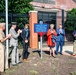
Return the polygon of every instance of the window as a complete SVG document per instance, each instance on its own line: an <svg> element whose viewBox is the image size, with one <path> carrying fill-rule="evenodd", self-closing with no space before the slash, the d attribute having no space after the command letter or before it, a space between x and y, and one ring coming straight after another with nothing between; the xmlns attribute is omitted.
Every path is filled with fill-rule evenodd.
<svg viewBox="0 0 76 75"><path fill-rule="evenodd" d="M56 4L56 0L33 0L33 2L37 2L49 4Z"/></svg>
<svg viewBox="0 0 76 75"><path fill-rule="evenodd" d="M56 25L56 12L43 12L39 11L38 14L38 23L41 19L44 23L51 24L52 23Z"/></svg>

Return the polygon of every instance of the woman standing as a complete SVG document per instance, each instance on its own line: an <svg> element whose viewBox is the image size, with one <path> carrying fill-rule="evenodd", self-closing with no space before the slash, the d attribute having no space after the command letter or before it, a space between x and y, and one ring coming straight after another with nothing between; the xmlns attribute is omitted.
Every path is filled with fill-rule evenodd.
<svg viewBox="0 0 76 75"><path fill-rule="evenodd" d="M30 33L29 28L29 24L25 24L25 27L22 31L22 32L21 36L23 41L22 40L23 44L23 51L22 55L23 57L22 58L24 62L29 62L28 57L28 49L29 43L28 45L29 41Z"/></svg>
<svg viewBox="0 0 76 75"><path fill-rule="evenodd" d="M54 24L52 24L51 23L50 28L47 33L47 44L50 48L50 56L53 56L55 59L55 55L54 48L56 44L55 39L56 41L55 36L57 36L56 32L54 28Z"/></svg>

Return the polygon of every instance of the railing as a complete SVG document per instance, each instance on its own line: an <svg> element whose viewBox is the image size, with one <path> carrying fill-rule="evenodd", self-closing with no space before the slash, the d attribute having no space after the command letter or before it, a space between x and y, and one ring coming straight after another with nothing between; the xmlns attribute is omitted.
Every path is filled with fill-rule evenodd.
<svg viewBox="0 0 76 75"><path fill-rule="evenodd" d="M28 21L29 17L29 14L21 14L19 13L15 14L9 13L8 15L9 23L11 23L14 19L15 21L15 17L16 19L19 18L17 19L22 18L26 18ZM3 19L4 19L5 22L5 13L0 13L0 20Z"/></svg>

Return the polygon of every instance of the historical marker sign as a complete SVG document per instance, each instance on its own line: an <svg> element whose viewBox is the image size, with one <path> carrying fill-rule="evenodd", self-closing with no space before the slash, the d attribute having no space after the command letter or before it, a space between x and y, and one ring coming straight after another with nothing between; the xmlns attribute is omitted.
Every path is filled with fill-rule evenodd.
<svg viewBox="0 0 76 75"><path fill-rule="evenodd" d="M42 20L41 22L40 20L39 24L34 24L34 32L39 34L40 36L40 44L41 56L41 60L42 58L42 35L46 32L48 31L48 25L47 24L43 24Z"/></svg>
<svg viewBox="0 0 76 75"><path fill-rule="evenodd" d="M38 33L39 32L47 32L48 28L48 24L34 24L34 32Z"/></svg>

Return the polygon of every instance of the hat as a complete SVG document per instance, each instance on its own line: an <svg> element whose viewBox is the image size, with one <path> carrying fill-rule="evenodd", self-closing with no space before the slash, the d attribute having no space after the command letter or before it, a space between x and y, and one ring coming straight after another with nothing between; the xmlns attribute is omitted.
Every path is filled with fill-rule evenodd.
<svg viewBox="0 0 76 75"><path fill-rule="evenodd" d="M17 22L12 22L12 25L17 25Z"/></svg>
<svg viewBox="0 0 76 75"><path fill-rule="evenodd" d="M0 26L5 26L5 23L0 23Z"/></svg>

